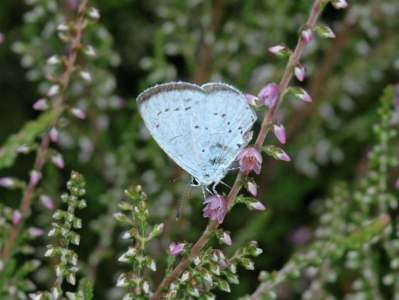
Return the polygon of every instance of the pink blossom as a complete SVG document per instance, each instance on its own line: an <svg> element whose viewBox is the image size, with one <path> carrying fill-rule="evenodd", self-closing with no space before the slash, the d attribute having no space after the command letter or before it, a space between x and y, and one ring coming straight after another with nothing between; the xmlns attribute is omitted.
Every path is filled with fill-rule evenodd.
<svg viewBox="0 0 399 300"><path fill-rule="evenodd" d="M78 0L68 0L67 2L67 6L69 10L73 11L77 9L78 7Z"/></svg>
<svg viewBox="0 0 399 300"><path fill-rule="evenodd" d="M399 189L399 179L397 179L395 183L395 188L398 189Z"/></svg>
<svg viewBox="0 0 399 300"><path fill-rule="evenodd" d="M48 104L46 99L40 99L36 101L33 105L33 109L39 111L43 111L48 109Z"/></svg>
<svg viewBox="0 0 399 300"><path fill-rule="evenodd" d="M52 97L56 95L60 92L60 86L58 85L52 85L49 89L47 93L48 98L49 97Z"/></svg>
<svg viewBox="0 0 399 300"><path fill-rule="evenodd" d="M73 108L71 111L72 114L79 119L83 120L84 119L86 118L86 113L82 110L78 108Z"/></svg>
<svg viewBox="0 0 399 300"><path fill-rule="evenodd" d="M279 88L277 84L275 83L270 83L261 89L261 90L258 95L258 98L261 103L270 108L274 106L276 104L279 97Z"/></svg>
<svg viewBox="0 0 399 300"><path fill-rule="evenodd" d="M255 197L257 196L257 184L253 181L248 181L247 185L247 189L250 194Z"/></svg>
<svg viewBox="0 0 399 300"><path fill-rule="evenodd" d="M57 143L59 139L59 134L58 130L54 127L52 128L51 129L49 133L50 139L53 143Z"/></svg>
<svg viewBox="0 0 399 300"><path fill-rule="evenodd" d="M261 170L262 160L262 155L253 147L248 147L244 149L243 149L239 155L238 155L237 159L239 163L241 173L247 176L250 172L254 171L256 174L260 174Z"/></svg>
<svg viewBox="0 0 399 300"><path fill-rule="evenodd" d="M347 1L345 0L335 0L332 2L334 7L337 9L343 9L347 7L348 5Z"/></svg>
<svg viewBox="0 0 399 300"><path fill-rule="evenodd" d="M227 202L225 198L219 195L214 195L209 197L203 202L206 204L203 210L203 216L219 223L220 224L222 223L227 212Z"/></svg>
<svg viewBox="0 0 399 300"><path fill-rule="evenodd" d="M313 39L313 34L312 30L308 28L308 29L303 30L301 35L302 35L303 40L305 44L309 44Z"/></svg>
<svg viewBox="0 0 399 300"><path fill-rule="evenodd" d="M233 245L232 244L232 240L231 237L227 232L223 232L222 234L221 241L225 244L229 246Z"/></svg>
<svg viewBox="0 0 399 300"><path fill-rule="evenodd" d="M5 38L4 34L0 32L0 45L4 43L5 39Z"/></svg>
<svg viewBox="0 0 399 300"><path fill-rule="evenodd" d="M278 159L283 161L290 162L291 160L290 156L284 151L282 150L276 154L277 158Z"/></svg>
<svg viewBox="0 0 399 300"><path fill-rule="evenodd" d="M38 184L41 179L42 175L39 171L35 170L32 170L30 173L30 180L31 184L35 186L36 185Z"/></svg>
<svg viewBox="0 0 399 300"><path fill-rule="evenodd" d="M253 106L257 106L259 101L259 99L255 96L251 94L247 93L244 95L247 101L247 103Z"/></svg>
<svg viewBox="0 0 399 300"><path fill-rule="evenodd" d="M14 187L15 183L15 180L9 177L0 177L0 187L2 187L9 188Z"/></svg>
<svg viewBox="0 0 399 300"><path fill-rule="evenodd" d="M248 205L253 209L257 210L261 210L262 211L266 209L266 207L259 201L255 201L257 202L253 202Z"/></svg>
<svg viewBox="0 0 399 300"><path fill-rule="evenodd" d="M18 147L17 146L16 152L18 153L27 154L30 150L30 148L26 145L22 145Z"/></svg>
<svg viewBox="0 0 399 300"><path fill-rule="evenodd" d="M312 232L308 227L304 226L302 226L292 232L289 236L289 240L295 245L303 245L310 241L312 237Z"/></svg>
<svg viewBox="0 0 399 300"><path fill-rule="evenodd" d="M268 49L270 53L275 54L277 55L282 53L286 48L285 46L281 45L277 45L273 46Z"/></svg>
<svg viewBox="0 0 399 300"><path fill-rule="evenodd" d="M41 195L40 197L40 201L43 206L50 211L53 211L55 207L52 198L47 195Z"/></svg>
<svg viewBox="0 0 399 300"><path fill-rule="evenodd" d="M41 236L44 234L44 230L40 228L35 227L31 227L30 229L29 227L29 235L34 238Z"/></svg>
<svg viewBox="0 0 399 300"><path fill-rule="evenodd" d="M15 210L12 215L12 223L15 225L17 225L21 223L22 219L22 214L19 212L21 211Z"/></svg>
<svg viewBox="0 0 399 300"><path fill-rule="evenodd" d="M294 68L294 72L297 79L302 82L303 80L304 82L305 76L305 68L301 65L299 65Z"/></svg>
<svg viewBox="0 0 399 300"><path fill-rule="evenodd" d="M273 130L274 134L281 144L285 144L286 142L286 136L285 129L283 125L276 125L276 123L273 127Z"/></svg>
<svg viewBox="0 0 399 300"><path fill-rule="evenodd" d="M65 165L63 157L61 154L58 154L54 155L51 159L51 160L55 166L61 169L63 169Z"/></svg>
<svg viewBox="0 0 399 300"><path fill-rule="evenodd" d="M179 255L182 251L183 252L185 245L184 243L176 243L172 242L169 246L169 251L170 255L175 256Z"/></svg>

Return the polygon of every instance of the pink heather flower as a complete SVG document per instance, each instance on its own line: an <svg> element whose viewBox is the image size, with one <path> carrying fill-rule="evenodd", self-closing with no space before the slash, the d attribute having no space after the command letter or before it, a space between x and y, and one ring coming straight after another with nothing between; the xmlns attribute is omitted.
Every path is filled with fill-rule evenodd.
<svg viewBox="0 0 399 300"><path fill-rule="evenodd" d="M273 130L274 134L278 140L281 144L285 144L286 142L286 136L285 129L283 125L276 125L276 123L273 127Z"/></svg>
<svg viewBox="0 0 399 300"><path fill-rule="evenodd" d="M34 184L34 186L38 184L41 179L42 175L40 172L36 170L32 170L30 174L30 180L32 184L33 186Z"/></svg>
<svg viewBox="0 0 399 300"><path fill-rule="evenodd" d="M203 202L206 204L203 210L203 216L210 219L211 220L216 221L220 224L222 223L227 212L227 202L225 198L219 195L212 195L214 196L210 196Z"/></svg>
<svg viewBox="0 0 399 300"><path fill-rule="evenodd" d="M334 0L332 3L335 8L338 9L343 9L347 7L348 5L348 4L346 0Z"/></svg>
<svg viewBox="0 0 399 300"><path fill-rule="evenodd" d="M305 68L301 65L299 65L295 67L294 70L295 77L301 82L304 81L305 77Z"/></svg>
<svg viewBox="0 0 399 300"><path fill-rule="evenodd" d="M58 130L54 127L50 129L49 135L50 139L53 143L57 143L59 139L59 134Z"/></svg>
<svg viewBox="0 0 399 300"><path fill-rule="evenodd" d="M310 43L313 39L313 33L311 29L306 29L304 30L303 30L301 34L304 42L306 45Z"/></svg>
<svg viewBox="0 0 399 300"><path fill-rule="evenodd" d="M282 53L286 48L285 46L281 45L277 45L273 46L268 49L270 53L275 54L277 55Z"/></svg>
<svg viewBox="0 0 399 300"><path fill-rule="evenodd" d="M9 177L0 177L0 187L9 188L13 187L15 184L15 180Z"/></svg>
<svg viewBox="0 0 399 300"><path fill-rule="evenodd" d="M4 43L5 39L5 38L4 34L0 32L0 45Z"/></svg>
<svg viewBox="0 0 399 300"><path fill-rule="evenodd" d="M247 185L247 189L250 194L255 197L257 196L257 185L256 183L252 181L248 181Z"/></svg>
<svg viewBox="0 0 399 300"><path fill-rule="evenodd" d="M258 98L261 103L270 108L274 106L276 103L278 99L279 95L279 88L277 84L275 83L270 83L261 89L261 90L258 95Z"/></svg>
<svg viewBox="0 0 399 300"><path fill-rule="evenodd" d="M266 209L266 207L259 201L255 201L257 202L253 202L249 204L250 207L255 210L259 210L262 211Z"/></svg>
<svg viewBox="0 0 399 300"><path fill-rule="evenodd" d="M56 95L60 92L60 86L58 85L52 85L49 89L47 93L47 96L52 97Z"/></svg>
<svg viewBox="0 0 399 300"><path fill-rule="evenodd" d="M397 179L395 183L395 188L398 189L399 189L399 179Z"/></svg>
<svg viewBox="0 0 399 300"><path fill-rule="evenodd" d="M255 96L251 94L247 93L244 95L246 99L248 104L253 106L257 106L259 101L258 97Z"/></svg>
<svg viewBox="0 0 399 300"><path fill-rule="evenodd" d="M29 231L29 235L33 238L39 237L43 235L44 234L44 230L40 228L34 227L30 227L28 233Z"/></svg>
<svg viewBox="0 0 399 300"><path fill-rule="evenodd" d="M79 6L78 0L68 0L67 3L67 8L72 11L76 10L78 8L78 4Z"/></svg>
<svg viewBox="0 0 399 300"><path fill-rule="evenodd" d="M222 242L227 245L230 246L232 245L232 241L231 237L227 232L223 232L221 239Z"/></svg>
<svg viewBox="0 0 399 300"><path fill-rule="evenodd" d="M30 150L30 148L29 147L25 145L20 145L22 146L17 147L16 152L19 153L25 154L29 152Z"/></svg>
<svg viewBox="0 0 399 300"><path fill-rule="evenodd" d="M170 255L175 256L179 255L182 251L183 252L185 245L184 243L176 243L172 242L169 246L169 251Z"/></svg>
<svg viewBox="0 0 399 300"><path fill-rule="evenodd" d="M277 158L278 159L283 161L290 162L291 160L290 156L284 151L282 150L276 154Z"/></svg>
<svg viewBox="0 0 399 300"><path fill-rule="evenodd" d="M53 211L55 207L53 202L52 198L47 195L41 195L40 197L40 201L43 206L50 211Z"/></svg>
<svg viewBox="0 0 399 300"><path fill-rule="evenodd" d="M22 214L17 210L15 210L12 215L12 223L15 225L17 225L21 223L22 219Z"/></svg>
<svg viewBox="0 0 399 300"><path fill-rule="evenodd" d="M289 240L295 245L299 245L297 246L303 245L310 241L312 237L312 231L307 227L303 226L295 230L289 235Z"/></svg>
<svg viewBox="0 0 399 300"><path fill-rule="evenodd" d="M79 119L83 120L84 119L86 118L86 113L82 110L78 108L73 108L71 111L73 115Z"/></svg>
<svg viewBox="0 0 399 300"><path fill-rule="evenodd" d="M48 104L46 99L40 99L36 101L33 105L33 109L39 111L43 111L48 109Z"/></svg>
<svg viewBox="0 0 399 300"><path fill-rule="evenodd" d="M61 154L58 154L54 155L51 159L54 165L59 168L62 169L63 169L65 165L63 157Z"/></svg>
<svg viewBox="0 0 399 300"><path fill-rule="evenodd" d="M239 155L238 155L237 159L239 163L241 173L247 176L250 172L254 171L256 174L260 174L261 170L262 160L262 155L253 147L248 147L244 149L243 149Z"/></svg>

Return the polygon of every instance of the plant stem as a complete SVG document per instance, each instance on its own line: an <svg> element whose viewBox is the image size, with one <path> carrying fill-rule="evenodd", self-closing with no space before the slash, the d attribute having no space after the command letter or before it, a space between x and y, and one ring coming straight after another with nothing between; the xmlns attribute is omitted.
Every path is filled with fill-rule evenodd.
<svg viewBox="0 0 399 300"><path fill-rule="evenodd" d="M270 126L274 121L279 105L283 98L293 74L294 67L299 61L305 49L305 43L300 35L295 49L288 62L284 73L279 85L280 91L280 95L274 106L268 111L263 120L260 131L255 142L255 147L260 149L266 138ZM218 228L220 224L212 220L192 248L188 256L180 261L180 262L170 274L166 277L165 277L156 290L151 300L156 300L161 299L163 293L166 288L179 277L193 259L199 255L201 251L206 245L213 232ZM324 0L314 0L309 17L306 23L306 27L310 29L314 28L317 20L322 10L322 4ZM233 186L227 197L228 207L230 210L241 188L242 175L238 173Z"/></svg>
<svg viewBox="0 0 399 300"><path fill-rule="evenodd" d="M82 35L85 27L85 14L88 4L88 0L83 0L78 10L79 15L76 25L75 34L72 39L70 52L66 59L64 72L61 76L60 81L61 92L54 102L53 109L56 113L56 119L53 125L55 126L64 109L63 105L65 101L67 88L69 87L72 75L74 71L77 59L81 46ZM3 263L7 263L11 256L19 234L23 226L24 221L28 217L32 200L38 184L31 178L23 195L19 210L21 214L22 218L21 222L12 226L9 236L4 245L1 255L1 259ZM49 134L47 132L43 137L35 159L33 171L41 172L47 160L47 155L49 150L50 140Z"/></svg>

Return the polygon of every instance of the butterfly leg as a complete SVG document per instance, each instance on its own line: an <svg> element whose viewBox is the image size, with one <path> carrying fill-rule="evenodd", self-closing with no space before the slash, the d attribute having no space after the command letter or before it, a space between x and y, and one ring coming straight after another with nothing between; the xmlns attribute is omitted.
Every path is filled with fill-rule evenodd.
<svg viewBox="0 0 399 300"><path fill-rule="evenodd" d="M218 195L218 193L216 189L216 187L219 182L215 182L212 186L212 190L214 195Z"/></svg>

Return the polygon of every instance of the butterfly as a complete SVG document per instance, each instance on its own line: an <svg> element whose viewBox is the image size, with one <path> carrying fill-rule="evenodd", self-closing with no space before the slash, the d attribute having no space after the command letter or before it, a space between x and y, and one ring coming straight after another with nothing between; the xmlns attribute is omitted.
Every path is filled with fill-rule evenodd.
<svg viewBox="0 0 399 300"><path fill-rule="evenodd" d="M256 120L256 115L247 102L245 97L238 89L223 83L208 83L201 86L185 82L172 82L164 84L157 85L146 90L137 97L139 111L147 128L155 140L171 159L192 176L199 185L206 187L212 184L216 186L225 176L240 152L250 141L251 129Z"/></svg>

